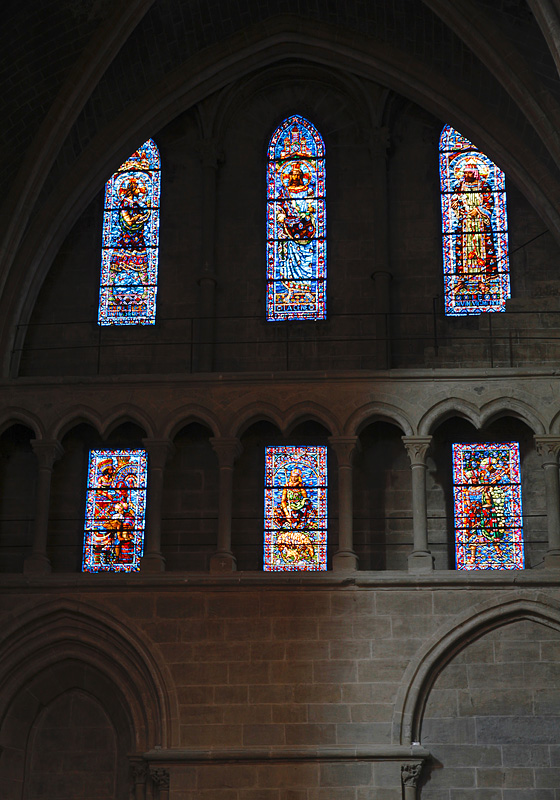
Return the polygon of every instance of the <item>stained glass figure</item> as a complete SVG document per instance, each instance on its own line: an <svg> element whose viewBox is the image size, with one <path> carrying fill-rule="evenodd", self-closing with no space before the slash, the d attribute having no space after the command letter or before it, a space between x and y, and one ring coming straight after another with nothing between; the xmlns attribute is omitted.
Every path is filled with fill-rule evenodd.
<svg viewBox="0 0 560 800"><path fill-rule="evenodd" d="M155 323L158 262L160 188L160 156L154 141L150 138L124 162L106 184L102 244L102 259L98 321L100 325L146 325Z"/></svg>
<svg viewBox="0 0 560 800"><path fill-rule="evenodd" d="M276 129L269 144L267 175L267 317L268 321L289 320L321 320L326 318L326 217L325 194L325 147L321 135L309 121L297 114L288 118Z"/></svg>
<svg viewBox="0 0 560 800"><path fill-rule="evenodd" d="M453 444L453 468L456 559L457 569L464 570L497 569L502 570L523 569L524 565L519 445L516 441L496 444Z"/></svg>
<svg viewBox="0 0 560 800"><path fill-rule="evenodd" d="M505 304L510 295L506 197L504 173L486 156L477 150L473 144L447 124L441 133L439 150L442 217L445 304L445 315L456 316L505 311Z"/></svg>
<svg viewBox="0 0 560 800"><path fill-rule="evenodd" d="M138 572L143 549L147 472L147 455L145 450L120 450L104 451L92 450L89 459L84 540L83 563L82 568L84 572Z"/></svg>
<svg viewBox="0 0 560 800"><path fill-rule="evenodd" d="M323 446L281 446L265 448L265 526L264 571L326 570L327 518L327 448Z"/></svg>

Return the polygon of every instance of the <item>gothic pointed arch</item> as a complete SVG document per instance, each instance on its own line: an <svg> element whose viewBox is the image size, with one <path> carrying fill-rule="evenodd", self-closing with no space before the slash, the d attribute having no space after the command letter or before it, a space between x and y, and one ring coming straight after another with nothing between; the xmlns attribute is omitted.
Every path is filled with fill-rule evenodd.
<svg viewBox="0 0 560 800"><path fill-rule="evenodd" d="M89 604L61 599L44 604L38 611L32 603L8 620L0 639L1 664L0 679L7 689L0 702L0 747L6 742L1 738L15 698L38 676L45 674L65 661L71 661L104 676L103 680L112 687L110 699L117 696L130 724L131 747L139 753L155 745L172 746L177 736L177 701L166 666L160 662L157 653L146 647L138 633L130 625L126 625L118 618L119 610L100 610ZM9 737L9 726L5 729Z"/></svg>
<svg viewBox="0 0 560 800"><path fill-rule="evenodd" d="M91 718L91 711L97 709L97 716L105 714L115 735L116 776L117 792L114 796L127 796L129 758L140 758L149 748L173 746L177 740L177 702L167 667L158 660L158 653L146 647L137 632L117 618L121 610L115 608L114 613L100 610L86 603L66 600L55 600L37 609L34 602L8 619L0 637L0 680L6 689L0 700L0 777L5 798L20 798L34 744L33 737L41 727L44 708L59 714L70 705L86 705L85 712ZM89 766L101 763L90 760L95 754L90 747L81 747L81 756L88 756ZM52 777L53 771L47 763L45 770ZM65 722L66 734L72 729Z"/></svg>
<svg viewBox="0 0 560 800"><path fill-rule="evenodd" d="M460 613L428 639L417 652L404 672L396 702L393 720L393 741L405 744L420 743L424 712L428 697L437 678L459 652L488 633L520 620L526 620L538 623L556 630L560 630L560 608L556 601L543 593L513 595L498 604L494 599L485 601Z"/></svg>

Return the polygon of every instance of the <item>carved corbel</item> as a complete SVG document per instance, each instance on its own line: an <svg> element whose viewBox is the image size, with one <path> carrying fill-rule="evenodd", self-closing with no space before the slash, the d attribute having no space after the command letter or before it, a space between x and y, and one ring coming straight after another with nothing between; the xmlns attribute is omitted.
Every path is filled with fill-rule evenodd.
<svg viewBox="0 0 560 800"><path fill-rule="evenodd" d="M160 767L150 767L150 777L154 785L157 789L157 797L161 800L168 800L170 781L170 774L168 769Z"/></svg>
<svg viewBox="0 0 560 800"><path fill-rule="evenodd" d="M417 794L417 789L423 767L423 761L418 761L416 762L410 762L406 763L401 766L401 779L403 788L404 800L416 800Z"/></svg>

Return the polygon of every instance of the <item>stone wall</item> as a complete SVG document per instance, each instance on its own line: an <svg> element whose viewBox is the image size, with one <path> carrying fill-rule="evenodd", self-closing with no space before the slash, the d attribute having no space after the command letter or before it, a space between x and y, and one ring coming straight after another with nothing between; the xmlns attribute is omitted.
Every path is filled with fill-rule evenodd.
<svg viewBox="0 0 560 800"><path fill-rule="evenodd" d="M5 800L472 800L559 800L560 636L559 404L556 382L559 353L556 98L555 39L522 3L423 3L413 0L360 3L140 0L117 4L60 0L54 12L28 14L23 25L11 3L5 55L17 74L5 93L7 174L16 178L5 198L0 335L2 358L0 433L0 784ZM328 321L270 325L265 322L265 160L269 135L293 112L307 116L324 136L327 151ZM474 138L507 171L512 293L506 313L457 319L443 317L437 137L447 121ZM100 329L96 324L104 182L124 157L150 135L161 150L163 175L157 325ZM451 442L520 441L526 565L521 571L460 573L454 570ZM278 443L329 444L329 570L324 573L262 573L264 446ZM148 558L135 574L81 574L87 451L124 446L148 448ZM233 508L222 511L232 468ZM203 272L213 298L204 304ZM219 534L227 550L214 560Z"/></svg>
<svg viewBox="0 0 560 800"><path fill-rule="evenodd" d="M483 800L556 800L560 783L560 749L558 735L560 729L559 682L560 631L527 621L518 621L487 634L468 646L452 659L436 680L426 707L422 729L422 742L432 753L434 768L422 791L422 798L429 800L447 800L453 797Z"/></svg>
<svg viewBox="0 0 560 800"><path fill-rule="evenodd" d="M14 748L29 726L34 732L27 750L34 799L47 796L41 789L67 785L59 767L65 762L74 773L95 769L108 780L111 774L108 718L124 742L123 724L133 744L119 756L120 769L141 764L170 773L170 798L302 800L311 799L363 800L373 792L380 800L401 800L400 767L411 761L424 762L422 797L437 800L460 797L554 800L557 781L559 595L553 581L544 581L537 592L532 575L456 575L425 584L404 576L399 585L371 577L361 581L322 576L271 576L254 581L241 572L237 577L181 581L133 576L113 589L111 576L81 576L79 589L54 576L27 589L18 581L1 593L2 629L11 639L1 671L12 691L2 701L0 774L10 788L22 766ZM40 655L45 646L58 665L73 650L74 659L50 678ZM22 698L35 685L36 699L22 711ZM75 745L62 744L76 725ZM98 646L93 652L85 646L93 633ZM136 716L139 690L145 719ZM18 737L10 732L17 711ZM20 797L11 787L6 798Z"/></svg>
<svg viewBox="0 0 560 800"><path fill-rule="evenodd" d="M103 207L103 187L66 238L43 285L28 327L21 330L21 375L185 374L211 368L201 354L204 341L215 338L213 369L219 372L246 372L445 367L461 363L472 367L525 366L558 362L557 333L560 323L554 295L557 246L521 193L508 182L512 293L507 314L464 318L444 318L438 161L438 139L443 123L413 104L394 103L389 113L381 87L371 82L356 86L323 68L309 67L300 78L278 66L249 86L232 88L231 95L208 98L201 113L215 121L202 151L197 110L186 111L160 131L150 131L161 151L162 173L159 273L156 326L100 328L96 325ZM266 149L271 134L287 113L307 114L325 138L327 162L328 321L270 325L265 320L265 199ZM213 253L203 250L206 184L201 156L211 151L216 191ZM199 279L206 268L216 280L215 312L202 309ZM382 297L372 275L380 270L392 273L388 300ZM372 123L363 107L366 102L389 121L380 128ZM206 312L214 319L208 327L205 321Z"/></svg>
<svg viewBox="0 0 560 800"><path fill-rule="evenodd" d="M117 750L114 730L103 708L87 695L74 691L62 694L40 712L31 733L24 784L25 797L31 800L41 800L46 797L56 800L66 800L71 797L83 800L111 800L115 797L116 785Z"/></svg>

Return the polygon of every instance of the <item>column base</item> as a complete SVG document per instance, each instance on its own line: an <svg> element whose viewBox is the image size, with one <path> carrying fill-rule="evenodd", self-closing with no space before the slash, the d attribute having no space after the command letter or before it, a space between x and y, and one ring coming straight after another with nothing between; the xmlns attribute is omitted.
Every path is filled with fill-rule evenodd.
<svg viewBox="0 0 560 800"><path fill-rule="evenodd" d="M160 573L165 571L165 558L160 554L152 553L141 557L140 562L140 573Z"/></svg>
<svg viewBox="0 0 560 800"><path fill-rule="evenodd" d="M230 552L225 551L223 552L215 552L210 558L209 568L211 573L227 573L236 571L237 567L236 557Z"/></svg>
<svg viewBox="0 0 560 800"><path fill-rule="evenodd" d="M434 559L430 552L417 551L410 554L408 558L408 572L431 572L434 568Z"/></svg>
<svg viewBox="0 0 560 800"><path fill-rule="evenodd" d="M51 573L52 569L50 561L46 556L36 554L32 555L25 559L24 564L23 571L25 575L42 575Z"/></svg>
<svg viewBox="0 0 560 800"><path fill-rule="evenodd" d="M544 561L544 565L545 569L560 569L560 551L551 551L546 554Z"/></svg>
<svg viewBox="0 0 560 800"><path fill-rule="evenodd" d="M339 551L333 555L332 562L332 571L356 571L358 568L358 556L352 551Z"/></svg>

